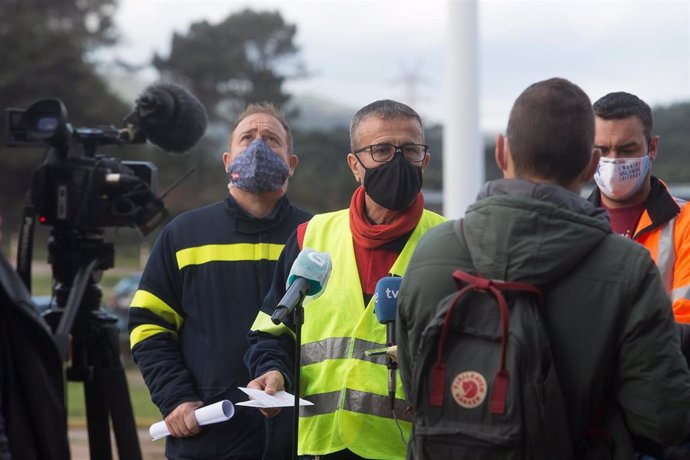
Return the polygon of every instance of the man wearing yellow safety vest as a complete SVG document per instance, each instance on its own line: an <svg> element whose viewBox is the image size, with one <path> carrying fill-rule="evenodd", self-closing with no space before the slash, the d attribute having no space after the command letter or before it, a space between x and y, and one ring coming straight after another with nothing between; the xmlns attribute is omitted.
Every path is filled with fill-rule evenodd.
<svg viewBox="0 0 690 460"><path fill-rule="evenodd" d="M252 408L237 407L234 417L226 422L199 427L194 412L198 407L226 399L236 403L247 398L237 387L246 385L250 377L243 362L247 333L257 313L259 305L269 288L277 260L285 242L299 224L309 219L309 214L290 204L286 196L288 181L299 160L293 152L292 135L283 114L268 102L249 105L238 117L230 134L228 150L222 157L229 181L229 193L224 200L179 215L163 229L152 251L130 308L129 325L132 353L150 391L152 400L161 411L171 436L166 439L166 459L238 459L287 458L284 453L291 445L289 416L267 420Z"/></svg>
<svg viewBox="0 0 690 460"><path fill-rule="evenodd" d="M658 156L659 135L653 135L653 116L649 105L634 95L623 92L616 92L605 95L593 104L595 115L595 147L601 149L601 159L595 177L597 188L590 197L590 201L608 209L612 230L617 233L633 239L646 247L659 268L667 291L671 297L676 321L680 323L690 323L690 208L685 201L671 196L665 184L651 174L652 163Z"/></svg>
<svg viewBox="0 0 690 460"><path fill-rule="evenodd" d="M244 359L254 379L248 386L272 393L281 389L291 390L295 380L292 374L295 334L291 326L272 324L271 314L286 291L286 280L300 250L307 247L330 253L333 269L324 292L316 298L307 297L304 303L304 323L302 328L300 385L302 397L314 403L300 411L298 454L307 458L346 459L354 458L405 459L412 418L406 410L401 383L398 378L394 410L390 408L385 357L368 357L363 354L366 349L386 346L386 327L378 322L373 310L372 296L377 282L389 274L402 276L418 240L427 230L446 219L425 209L421 191L422 173L430 159L421 119L412 108L392 100L380 100L363 107L353 118L350 130L351 152L347 157L348 165L360 186L354 191L349 209L314 216L308 223L300 225L288 241L279 260L271 289L265 299L249 335L251 345ZM268 416L275 415L275 409L262 411Z"/></svg>

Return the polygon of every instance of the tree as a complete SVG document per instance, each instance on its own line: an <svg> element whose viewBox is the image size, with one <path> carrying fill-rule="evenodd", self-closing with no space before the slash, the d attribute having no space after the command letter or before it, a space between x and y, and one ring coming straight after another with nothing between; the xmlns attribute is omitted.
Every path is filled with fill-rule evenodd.
<svg viewBox="0 0 690 460"><path fill-rule="evenodd" d="M220 121L230 122L249 102L268 101L281 108L290 97L281 89L285 80L303 75L301 63L295 59L298 49L294 42L297 26L285 23L279 12L257 12L246 9L229 16L219 24L213 25L205 21L193 23L186 34L174 33L170 54L166 59L155 54L153 64L163 77L185 84L205 105L211 118Z"/></svg>
<svg viewBox="0 0 690 460"><path fill-rule="evenodd" d="M655 123L655 133L660 136L659 153L653 165L653 173L668 183L690 183L690 165L687 160L690 156L690 103L686 102L653 108Z"/></svg>
<svg viewBox="0 0 690 460"><path fill-rule="evenodd" d="M5 107L26 108L38 99L53 97L61 98L68 110L69 120L74 126L93 126L99 124L118 124L130 108L109 91L97 72L95 53L98 49L115 43L117 37L112 18L116 10L117 0L1 0L0 5L0 121L3 130L5 125ZM29 188L31 170L42 161L39 149L10 149L4 146L4 138L0 148L0 211L3 215L5 228L12 232L17 229L25 191Z"/></svg>
<svg viewBox="0 0 690 460"><path fill-rule="evenodd" d="M347 207L350 201L351 195L357 184L347 164L346 155L350 150L348 129L344 127L335 127L327 131L301 130L293 130L295 147L295 153L299 156L300 160L294 175L290 180L288 192L291 201L312 212L324 212Z"/></svg>
<svg viewBox="0 0 690 460"><path fill-rule="evenodd" d="M115 43L117 38L112 19L118 0L92 0L87 2L75 0L4 0L0 4L0 61L0 107L16 106L23 108L37 99L47 97L58 97L63 99L72 117L84 122L109 122L114 110L127 108L106 90L106 86L96 72L92 54L99 48ZM0 117L4 118L4 110Z"/></svg>

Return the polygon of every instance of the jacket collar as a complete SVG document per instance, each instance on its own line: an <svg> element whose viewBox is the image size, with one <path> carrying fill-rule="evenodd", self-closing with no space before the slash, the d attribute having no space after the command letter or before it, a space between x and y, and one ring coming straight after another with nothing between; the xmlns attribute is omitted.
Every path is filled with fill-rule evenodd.
<svg viewBox="0 0 690 460"><path fill-rule="evenodd" d="M651 221L651 224L637 232L635 238L639 235L653 230L664 225L680 213L680 208L676 201L669 192L665 184L655 176L650 176L651 184L650 193L647 198L645 204L646 211ZM596 187L587 199L596 206L601 206L601 198L599 189Z"/></svg>
<svg viewBox="0 0 690 460"><path fill-rule="evenodd" d="M608 222L608 215L605 210L586 200L577 194L561 186L554 184L540 184L521 179L499 179L493 181L487 182L480 191L477 197L478 200L491 196L505 195L520 198L528 198L542 200L577 213L587 215Z"/></svg>
<svg viewBox="0 0 690 460"><path fill-rule="evenodd" d="M226 210L233 219L236 232L248 234L263 232L270 230L282 223L288 211L290 204L286 194L280 198L271 212L265 218L256 218L249 215L235 200L232 195L228 194L225 201Z"/></svg>
<svg viewBox="0 0 690 460"><path fill-rule="evenodd" d="M503 179L487 183L479 194L478 201L468 207L465 217L464 235L467 247L471 249L473 266L485 277L513 281L522 281L542 285L559 278L580 264L611 232L606 210L598 208L577 193L555 184L541 184L519 179Z"/></svg>

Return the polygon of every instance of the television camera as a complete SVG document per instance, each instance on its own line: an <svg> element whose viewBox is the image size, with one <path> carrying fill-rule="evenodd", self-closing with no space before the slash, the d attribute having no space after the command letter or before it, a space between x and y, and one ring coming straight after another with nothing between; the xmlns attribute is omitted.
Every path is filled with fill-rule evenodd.
<svg viewBox="0 0 690 460"><path fill-rule="evenodd" d="M204 107L194 96L177 84L165 82L151 85L136 100L134 109L124 117L124 127L107 126L75 128L69 121L66 107L60 99L41 99L25 109L6 108L6 145L12 147L47 147L45 160L34 170L22 221L16 270L30 291L33 236L35 221L50 227L47 261L51 264L56 305L44 315L53 330L55 341L64 360L71 358L66 379L83 382L91 458L111 459L110 418L121 459L142 459L125 375L119 353L117 318L100 309L102 293L99 283L103 270L114 267L114 245L104 240L104 228L109 227L135 227L145 236L165 220L167 212L157 189L157 167L149 161L121 161L115 157L96 154L97 148L104 145L144 144L148 141L170 153L184 153L193 147L205 132L208 119Z"/></svg>

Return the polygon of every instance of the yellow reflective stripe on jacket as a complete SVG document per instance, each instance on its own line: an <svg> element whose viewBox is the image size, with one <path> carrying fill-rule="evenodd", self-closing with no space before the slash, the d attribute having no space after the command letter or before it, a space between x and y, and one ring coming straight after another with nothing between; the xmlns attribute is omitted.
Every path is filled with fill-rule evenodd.
<svg viewBox="0 0 690 460"><path fill-rule="evenodd" d="M135 327L130 334L130 350L137 344L150 337L160 333L167 333L171 334L176 341L179 341L179 336L178 332L172 330L158 325L152 324L145 324Z"/></svg>
<svg viewBox="0 0 690 460"><path fill-rule="evenodd" d="M237 243L235 244L223 244L207 245L188 248L177 251L176 256L179 269L183 268L190 265L198 265L210 262L219 261L247 261L270 260L274 261L278 259L284 246L283 244L258 243Z"/></svg>
<svg viewBox="0 0 690 460"><path fill-rule="evenodd" d="M406 446L400 438L399 430L390 408L387 385L388 375L385 357L366 358L363 353L366 349L386 346L386 328L378 322L373 311L373 300L365 307L349 225L349 210L314 216L306 228L303 246L329 252L333 261L333 269L325 290L317 299L307 297L304 303L305 318L302 334L301 354L302 358L301 375L302 396L316 405L301 412L298 449L300 454L320 455L347 448L361 457L383 459L405 459ZM425 231L446 219L426 210L390 271L398 275L403 275L418 240ZM404 435L408 438L411 426L404 412L404 397L399 377L396 386L396 415Z"/></svg>
<svg viewBox="0 0 690 460"><path fill-rule="evenodd" d="M286 334L290 334L294 339L296 333L282 323L276 325L271 321L271 316L260 310L255 320L250 329L253 331L260 331L275 336L280 336Z"/></svg>
<svg viewBox="0 0 690 460"><path fill-rule="evenodd" d="M168 328L153 324L147 324L136 327L130 334L130 346L132 347L145 339L162 332L168 333L172 333L176 340L178 337L177 332L181 329L184 319L171 307L161 299L150 292L141 289L137 290L132 300L130 308L141 308L149 311L172 327Z"/></svg>

